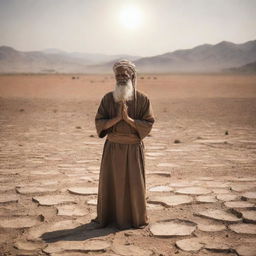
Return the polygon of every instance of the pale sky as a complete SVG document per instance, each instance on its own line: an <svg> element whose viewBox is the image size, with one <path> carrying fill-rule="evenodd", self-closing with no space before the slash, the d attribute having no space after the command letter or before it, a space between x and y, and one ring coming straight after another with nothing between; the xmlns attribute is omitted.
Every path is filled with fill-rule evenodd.
<svg viewBox="0 0 256 256"><path fill-rule="evenodd" d="M41 50L49 48L55 48L70 52L77 51L91 53L116 54L127 54L143 56L150 56L164 53L180 49L187 49L204 43L215 44L223 40L240 43L256 39L256 0L0 0L0 45L7 45L22 51Z"/></svg>

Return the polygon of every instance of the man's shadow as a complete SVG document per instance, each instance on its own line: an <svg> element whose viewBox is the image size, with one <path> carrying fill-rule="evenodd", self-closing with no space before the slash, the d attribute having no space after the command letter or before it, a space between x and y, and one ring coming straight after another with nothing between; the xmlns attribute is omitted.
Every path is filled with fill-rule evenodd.
<svg viewBox="0 0 256 256"><path fill-rule="evenodd" d="M98 227L95 223L91 221L90 223L87 223L72 229L66 229L49 232L43 233L40 238L46 242L49 243L60 241L79 241L86 240L92 238L98 237L105 236L109 234L117 232L121 230L111 224L105 227Z"/></svg>

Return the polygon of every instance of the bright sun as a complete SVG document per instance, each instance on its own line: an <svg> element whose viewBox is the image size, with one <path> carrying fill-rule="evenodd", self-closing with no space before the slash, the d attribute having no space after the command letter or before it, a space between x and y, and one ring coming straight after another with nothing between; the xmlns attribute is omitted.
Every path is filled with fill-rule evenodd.
<svg viewBox="0 0 256 256"><path fill-rule="evenodd" d="M137 28L141 25L142 19L142 14L139 8L135 6L125 6L121 11L120 16L120 20L123 26L129 29L133 29Z"/></svg>

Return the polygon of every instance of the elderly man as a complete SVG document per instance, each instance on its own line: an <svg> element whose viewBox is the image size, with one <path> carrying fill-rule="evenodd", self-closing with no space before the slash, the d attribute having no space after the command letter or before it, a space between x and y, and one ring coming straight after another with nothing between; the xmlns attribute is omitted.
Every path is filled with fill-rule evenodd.
<svg viewBox="0 0 256 256"><path fill-rule="evenodd" d="M102 99L95 118L96 129L99 137L102 138L107 135L104 146L100 170L98 194L97 209L97 217L93 221L99 224L100 227L104 227L113 222L119 229L134 228L144 228L148 223L145 194L146 193L145 178L144 146L142 139L148 135L152 127L154 120L150 102L147 96L136 89L136 74L135 65L131 62L127 60L122 60L114 64L113 68L116 80L116 86L114 91L106 94Z"/></svg>

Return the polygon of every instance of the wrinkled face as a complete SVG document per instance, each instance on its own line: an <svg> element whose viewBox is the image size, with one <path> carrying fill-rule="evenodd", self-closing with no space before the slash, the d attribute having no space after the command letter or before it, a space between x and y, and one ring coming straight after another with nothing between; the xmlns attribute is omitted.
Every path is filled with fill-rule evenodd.
<svg viewBox="0 0 256 256"><path fill-rule="evenodd" d="M128 70L121 67L119 68L118 68L116 73L115 76L117 84L123 86L121 85L126 85L129 79L132 79L132 77L129 71Z"/></svg>

